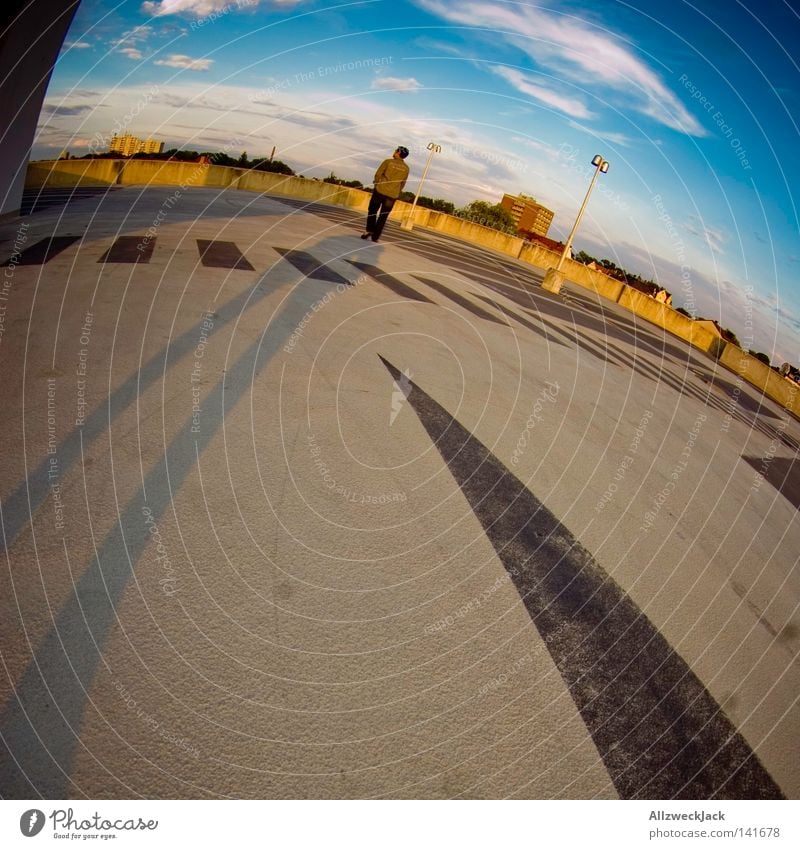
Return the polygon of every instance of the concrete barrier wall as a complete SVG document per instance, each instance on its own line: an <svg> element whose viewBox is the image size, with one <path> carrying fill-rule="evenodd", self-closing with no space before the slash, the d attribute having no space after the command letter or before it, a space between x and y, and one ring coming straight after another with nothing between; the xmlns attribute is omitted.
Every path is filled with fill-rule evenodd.
<svg viewBox="0 0 800 849"><path fill-rule="evenodd" d="M613 301L618 301L622 291L626 288L625 284L611 278L603 273L589 268L582 264L568 258L561 267L567 279L592 291L603 297ZM544 270L555 267L558 263L562 254L533 243L526 243L519 254L519 259Z"/></svg>
<svg viewBox="0 0 800 849"><path fill-rule="evenodd" d="M417 206L414 211L413 226L420 226L500 252L517 257L525 244L524 239L448 214ZM404 221L411 212L412 203L396 202L389 220Z"/></svg>
<svg viewBox="0 0 800 849"><path fill-rule="evenodd" d="M31 163L28 168L25 188L124 185L169 185L226 188L292 197L308 201L338 205L365 212L370 201L368 192L309 179L223 166L152 160L63 160ZM794 413L800 415L799 388L782 378L762 363L671 308L624 284L572 260L567 260L563 267L566 279L592 291L715 357L723 364ZM454 216L420 207L414 209L414 224L514 257L541 269L555 267L561 255L541 246ZM411 213L411 204L397 201L390 216L391 220L402 221Z"/></svg>
<svg viewBox="0 0 800 849"><path fill-rule="evenodd" d="M289 196L310 202L318 202L344 206L355 209L366 211L369 201L369 194L363 191L313 180L266 172L231 169L237 171L238 175L231 185L235 188L248 191Z"/></svg>
<svg viewBox="0 0 800 849"><path fill-rule="evenodd" d="M719 335L699 326L690 318L630 287L624 285L619 300L620 305L639 316L661 327L692 345L718 358L726 345Z"/></svg>
<svg viewBox="0 0 800 849"><path fill-rule="evenodd" d="M734 345L728 344L718 359L721 363L796 415L800 416L800 386L791 381L784 378L758 359L750 355Z"/></svg>
<svg viewBox="0 0 800 849"><path fill-rule="evenodd" d="M112 185L117 183L119 173L125 163L121 160L59 160L32 163L28 166L25 182L25 189L46 187L55 188L82 186L95 187Z"/></svg>

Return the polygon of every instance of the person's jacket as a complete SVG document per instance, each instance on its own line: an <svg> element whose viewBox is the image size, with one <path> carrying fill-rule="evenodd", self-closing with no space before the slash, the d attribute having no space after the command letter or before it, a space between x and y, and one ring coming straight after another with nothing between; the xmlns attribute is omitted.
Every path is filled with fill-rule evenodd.
<svg viewBox="0 0 800 849"><path fill-rule="evenodd" d="M377 192L389 198L397 199L402 192L409 174L409 169L403 159L391 158L383 161L378 168L374 177L374 187Z"/></svg>

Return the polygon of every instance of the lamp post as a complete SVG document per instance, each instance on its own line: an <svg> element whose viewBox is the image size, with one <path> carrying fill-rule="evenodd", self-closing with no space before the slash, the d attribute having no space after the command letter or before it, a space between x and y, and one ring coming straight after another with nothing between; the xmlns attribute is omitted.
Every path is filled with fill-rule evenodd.
<svg viewBox="0 0 800 849"><path fill-rule="evenodd" d="M426 146L430 152L421 178L418 187L411 209L408 215L401 224L401 228L409 231L413 229L413 219L416 206L421 193L422 187L428 172L434 153L441 153L441 145L431 142Z"/></svg>
<svg viewBox="0 0 800 849"><path fill-rule="evenodd" d="M599 154L594 156L591 162L595 170L574 224L568 237L557 266L548 270L543 281L542 287L555 293L559 292L563 283L564 276L561 269L570 251L574 237L582 218L591 194L600 173L608 173L610 163Z"/></svg>

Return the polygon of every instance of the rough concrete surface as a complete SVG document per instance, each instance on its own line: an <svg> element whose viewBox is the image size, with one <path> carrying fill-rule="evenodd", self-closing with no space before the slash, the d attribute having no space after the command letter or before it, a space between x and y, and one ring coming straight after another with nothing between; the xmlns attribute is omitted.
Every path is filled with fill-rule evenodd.
<svg viewBox="0 0 800 849"><path fill-rule="evenodd" d="M379 244L359 240L362 218L349 210L207 189L125 187L53 204L2 226L2 468L0 500L4 553L0 595L0 795L5 798L375 798L767 798L800 796L800 766L792 753L800 728L798 521L798 422L705 354L569 284L556 296L539 288L544 271L442 236L390 226Z"/></svg>

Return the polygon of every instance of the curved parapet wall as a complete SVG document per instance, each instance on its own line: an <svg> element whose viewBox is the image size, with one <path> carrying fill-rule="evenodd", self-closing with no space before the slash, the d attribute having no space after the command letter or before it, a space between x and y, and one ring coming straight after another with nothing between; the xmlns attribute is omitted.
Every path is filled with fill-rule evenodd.
<svg viewBox="0 0 800 849"><path fill-rule="evenodd" d="M178 185L185 188L193 187L228 188L331 204L366 212L369 200L369 192L314 180L226 166L159 160L83 159L33 162L28 166L25 188L96 187L114 185ZM795 384L783 378L761 362L675 310L622 283L572 260L567 260L562 269L569 281L594 292L714 357L722 364L796 415L800 417L800 391ZM542 269L553 267L558 263L559 254L511 235L441 212L415 207L413 224L505 254ZM411 212L411 204L397 202L391 213L391 220L404 220Z"/></svg>

